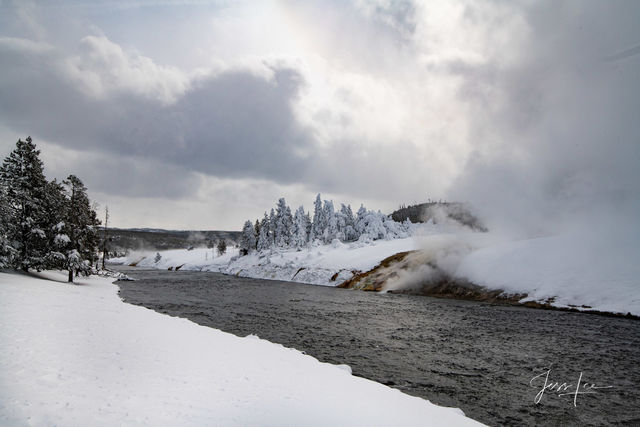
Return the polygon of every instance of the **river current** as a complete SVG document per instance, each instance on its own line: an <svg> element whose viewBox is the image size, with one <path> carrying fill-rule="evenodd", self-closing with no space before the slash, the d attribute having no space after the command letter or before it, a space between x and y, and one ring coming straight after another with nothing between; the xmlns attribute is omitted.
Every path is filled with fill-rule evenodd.
<svg viewBox="0 0 640 427"><path fill-rule="evenodd" d="M382 294L286 282L234 277L216 273L151 270L118 266L119 270L138 280L118 283L124 301L242 336L250 334L303 351L324 362L351 365L354 375L374 380L441 405L459 407L470 417L490 425L640 425L640 321L629 319L407 295ZM560 392L551 388L557 382ZM582 385L575 395L575 384ZM540 395L546 381L548 388Z"/></svg>

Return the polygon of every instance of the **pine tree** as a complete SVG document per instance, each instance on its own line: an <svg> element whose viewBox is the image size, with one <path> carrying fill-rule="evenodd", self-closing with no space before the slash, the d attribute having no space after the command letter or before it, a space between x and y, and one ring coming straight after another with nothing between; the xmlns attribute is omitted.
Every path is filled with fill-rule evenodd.
<svg viewBox="0 0 640 427"><path fill-rule="evenodd" d="M291 246L293 237L294 229L294 225L293 216L291 210L289 206L287 206L284 214L283 221L285 240L285 246Z"/></svg>
<svg viewBox="0 0 640 427"><path fill-rule="evenodd" d="M276 220L275 239L275 245L278 247L285 247L289 244L291 232L291 228L293 221L291 217L291 212L289 207L287 206L284 198L279 198L275 215Z"/></svg>
<svg viewBox="0 0 640 427"><path fill-rule="evenodd" d="M69 282L73 281L74 274L90 274L91 268L98 258L99 242L98 230L100 223L95 212L90 203L86 188L80 179L74 175L70 175L63 183L66 188L66 209L64 209L64 230L69 239L70 243L67 249L65 268L69 273Z"/></svg>
<svg viewBox="0 0 640 427"><path fill-rule="evenodd" d="M65 187L55 179L51 182L47 182L46 187L44 203L45 209L47 213L45 227L48 243L47 247L46 264L46 269L66 269L66 255L70 245L70 240L65 229L67 212L69 208L65 194Z"/></svg>
<svg viewBox="0 0 640 427"><path fill-rule="evenodd" d="M257 247L258 251L262 251L267 250L273 245L273 241L270 237L269 232L270 228L269 226L270 222L269 221L269 217L265 211L263 218L261 222L260 233L258 238Z"/></svg>
<svg viewBox="0 0 640 427"><path fill-rule="evenodd" d="M4 187L0 186L0 268L5 268L9 266L11 258L14 252L8 238L7 232L9 224L9 205L5 193Z"/></svg>
<svg viewBox="0 0 640 427"><path fill-rule="evenodd" d="M255 247L252 249L257 250L257 245L258 239L260 235L260 230L261 228L259 219L256 219L254 227L254 230L256 238L255 240L256 242Z"/></svg>
<svg viewBox="0 0 640 427"><path fill-rule="evenodd" d="M292 238L292 246L297 248L301 248L307 245L308 240L307 223L307 216L304 211L304 209L301 205L296 211L294 218L294 230Z"/></svg>
<svg viewBox="0 0 640 427"><path fill-rule="evenodd" d="M341 213L343 217L344 221L344 227L343 232L345 241L352 241L357 240L357 237L355 229L355 219L350 205L344 206L346 205L342 204L341 209Z"/></svg>
<svg viewBox="0 0 640 427"><path fill-rule="evenodd" d="M255 249L256 243L255 229L250 220L247 220L244 225L242 232L240 244L240 255L247 255Z"/></svg>
<svg viewBox="0 0 640 427"><path fill-rule="evenodd" d="M217 251L219 256L221 256L225 254L227 249L227 244L225 239L221 239L217 244Z"/></svg>
<svg viewBox="0 0 640 427"><path fill-rule="evenodd" d="M323 210L325 225L322 236L325 243L330 243L333 239L337 237L338 230L337 219L334 211L333 202L325 200Z"/></svg>
<svg viewBox="0 0 640 427"><path fill-rule="evenodd" d="M272 208L270 212L269 219L269 236L271 240L272 244L272 246L275 245L276 241L276 231L277 225L275 212L273 208Z"/></svg>
<svg viewBox="0 0 640 427"><path fill-rule="evenodd" d="M361 235L365 233L366 229L366 225L365 218L367 214L367 209L362 204L357 212L354 227L356 235L357 240Z"/></svg>
<svg viewBox="0 0 640 427"><path fill-rule="evenodd" d="M326 222L324 216L324 212L322 206L321 196L318 192L314 204L314 213L312 225L312 232L310 238L311 241L318 239L322 240L325 227L326 227Z"/></svg>
<svg viewBox="0 0 640 427"><path fill-rule="evenodd" d="M0 184L3 188L8 202L8 219L6 231L6 235L15 250L10 262L13 267L27 271L30 267L39 271L46 268L48 245L47 236L45 232L47 217L45 206L45 196L47 184L43 171L43 164L39 157L39 152L29 136L26 141L18 140L15 148L4 161L0 169Z"/></svg>
<svg viewBox="0 0 640 427"><path fill-rule="evenodd" d="M305 216L306 231L307 239L307 243L311 243L312 239L312 233L313 229L311 217L309 212L307 212Z"/></svg>

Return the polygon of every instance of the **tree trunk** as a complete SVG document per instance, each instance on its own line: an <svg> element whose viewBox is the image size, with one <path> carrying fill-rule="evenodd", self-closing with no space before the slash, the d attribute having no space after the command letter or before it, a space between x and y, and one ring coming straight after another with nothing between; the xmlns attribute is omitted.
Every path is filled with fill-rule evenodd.
<svg viewBox="0 0 640 427"><path fill-rule="evenodd" d="M69 283L73 283L73 269L69 269L68 281Z"/></svg>

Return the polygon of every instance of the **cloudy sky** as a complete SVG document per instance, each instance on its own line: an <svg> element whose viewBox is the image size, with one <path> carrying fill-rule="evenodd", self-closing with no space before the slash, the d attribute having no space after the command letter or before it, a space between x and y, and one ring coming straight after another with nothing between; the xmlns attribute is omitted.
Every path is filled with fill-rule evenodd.
<svg viewBox="0 0 640 427"><path fill-rule="evenodd" d="M585 222L612 215L636 218L640 189L640 1L457 1L417 2L398 0L357 1L129 1L67 0L37 2L0 0L0 156L10 153L17 139L31 135L42 152L48 178L80 175L101 207L109 206L113 225L193 229L239 229L246 218L256 218L284 195L290 204L310 207L317 192L335 200L389 212L401 204L440 198L470 202L490 225L521 228L532 234L549 232L549 217L568 224L580 211Z"/></svg>

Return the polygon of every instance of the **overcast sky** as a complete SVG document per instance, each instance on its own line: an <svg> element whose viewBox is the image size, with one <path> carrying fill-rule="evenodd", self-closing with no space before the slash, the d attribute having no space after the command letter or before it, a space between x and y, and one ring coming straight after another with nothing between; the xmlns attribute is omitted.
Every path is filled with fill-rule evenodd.
<svg viewBox="0 0 640 427"><path fill-rule="evenodd" d="M113 225L183 229L240 229L246 219L259 217L283 195L293 207L302 204L309 210L318 191L326 198L389 212L399 205L439 198L470 202L490 225L523 228L532 234L549 232L548 218L575 218L576 212L592 212L584 220L615 214L635 217L640 196L640 1L449 1L417 2L397 0L359 1L59 1L0 0L0 155L7 156L18 139L30 135L41 150L48 178L78 174L102 208L108 204Z"/></svg>

